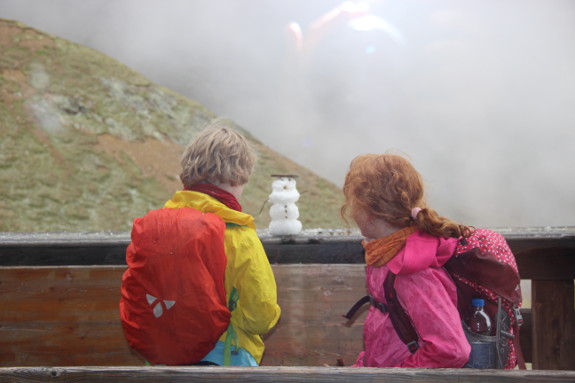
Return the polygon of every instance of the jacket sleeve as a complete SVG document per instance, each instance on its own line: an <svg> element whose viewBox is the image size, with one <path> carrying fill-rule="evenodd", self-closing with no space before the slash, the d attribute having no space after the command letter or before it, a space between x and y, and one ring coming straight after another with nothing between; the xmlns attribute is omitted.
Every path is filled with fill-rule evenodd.
<svg viewBox="0 0 575 383"><path fill-rule="evenodd" d="M263 247L255 231L248 228L234 228L230 233L226 233L226 252L228 256L229 277L226 278L226 290L230 291L234 287L239 291L239 299L234 318L234 324L240 327L247 333L263 335L273 328L279 319L281 311L277 301L277 289L273 272Z"/></svg>
<svg viewBox="0 0 575 383"><path fill-rule="evenodd" d="M395 287L399 298L409 315L420 337L420 347L414 354L410 354L398 367L435 368L462 368L467 361L470 353L470 346L464 334L461 323L460 316L455 304L455 287L444 269L428 269L424 271L408 275L398 276Z"/></svg>

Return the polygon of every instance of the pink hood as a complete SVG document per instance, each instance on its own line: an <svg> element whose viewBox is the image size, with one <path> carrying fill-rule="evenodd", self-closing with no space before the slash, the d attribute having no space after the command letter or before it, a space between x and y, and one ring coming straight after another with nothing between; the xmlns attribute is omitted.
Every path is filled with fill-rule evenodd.
<svg viewBox="0 0 575 383"><path fill-rule="evenodd" d="M403 275L415 273L429 267L442 267L454 253L458 241L454 238L440 238L424 233L418 231L410 235L407 239L405 245L393 259L388 262L387 266L395 275Z"/></svg>

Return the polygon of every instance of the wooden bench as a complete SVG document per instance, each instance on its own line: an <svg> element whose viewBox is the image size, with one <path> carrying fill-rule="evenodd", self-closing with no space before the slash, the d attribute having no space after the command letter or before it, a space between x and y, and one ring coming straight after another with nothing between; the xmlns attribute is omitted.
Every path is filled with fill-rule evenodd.
<svg viewBox="0 0 575 383"><path fill-rule="evenodd" d="M125 269L125 249L129 241L129 233L0 233L0 367L31 366L119 366L142 365L142 361L130 350L124 339L119 320L118 308L121 276ZM362 346L362 326L365 312L351 325L341 317L355 300L365 294L363 255L358 236L344 235L340 231L306 232L298 237L283 238L261 237L276 276L282 317L277 327L264 338L267 346L262 366L313 366L334 365L339 354L348 366L353 363ZM531 320L520 334L527 361L532 362L534 369L575 370L575 316L574 301L575 255L575 228L531 229L498 229L505 235L516 255L522 278L532 280L532 310L525 312ZM35 374L43 370L29 369Z"/></svg>

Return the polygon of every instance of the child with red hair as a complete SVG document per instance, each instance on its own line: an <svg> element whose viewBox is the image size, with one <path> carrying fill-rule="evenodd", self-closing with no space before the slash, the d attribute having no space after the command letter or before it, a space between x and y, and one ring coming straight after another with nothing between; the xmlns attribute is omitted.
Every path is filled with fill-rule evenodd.
<svg viewBox="0 0 575 383"><path fill-rule="evenodd" d="M350 217L356 222L364 238L363 245L365 249L367 287L373 301L364 325L364 340L365 350L359 356L355 366L380 367L462 368L469 359L470 347L463 331L457 306L457 294L454 282L442 266L454 253L458 238L469 236L473 230L441 216L425 204L422 177L406 158L393 154L368 154L356 157L351 163L343 188L345 200L342 210L343 218ZM418 349L409 349L395 330L388 313L378 309L378 302L386 302L383 285L389 271L396 275L395 288L398 299L411 319L420 339Z"/></svg>

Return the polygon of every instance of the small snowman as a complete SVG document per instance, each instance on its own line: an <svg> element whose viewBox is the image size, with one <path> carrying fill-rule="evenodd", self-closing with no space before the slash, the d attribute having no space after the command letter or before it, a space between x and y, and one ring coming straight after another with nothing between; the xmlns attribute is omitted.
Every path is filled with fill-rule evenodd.
<svg viewBox="0 0 575 383"><path fill-rule="evenodd" d="M268 201L272 204L270 211L271 222L268 228L270 234L278 236L287 235L294 235L299 233L302 228L302 224L298 219L299 215L299 211L295 203L299 199L300 195L296 188L296 175L271 175L278 178L272 182L272 192L269 196Z"/></svg>

